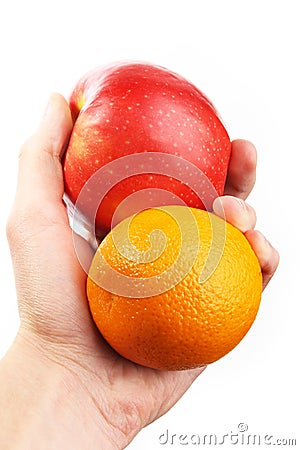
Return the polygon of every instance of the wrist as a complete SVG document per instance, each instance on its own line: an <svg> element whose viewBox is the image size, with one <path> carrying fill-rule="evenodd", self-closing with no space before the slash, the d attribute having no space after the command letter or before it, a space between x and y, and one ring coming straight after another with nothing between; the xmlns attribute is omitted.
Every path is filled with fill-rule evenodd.
<svg viewBox="0 0 300 450"><path fill-rule="evenodd" d="M49 354L45 357L41 344L19 333L10 349L0 363L0 448L11 449L23 449L38 450L52 448L59 450L69 448L82 450L100 447L105 450L118 449L113 431L99 410L95 405L88 405L93 402L83 385L79 383L76 375L63 364L49 358Z"/></svg>

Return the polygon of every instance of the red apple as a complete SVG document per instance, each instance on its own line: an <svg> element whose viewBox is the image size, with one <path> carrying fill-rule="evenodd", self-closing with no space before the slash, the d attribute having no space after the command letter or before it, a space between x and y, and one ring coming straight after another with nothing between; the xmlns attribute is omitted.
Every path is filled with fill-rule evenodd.
<svg viewBox="0 0 300 450"><path fill-rule="evenodd" d="M70 106L74 121L74 127L64 161L65 192L69 199L96 230L97 236L103 236L120 220L144 208L169 204L185 204L192 207L210 209L215 198L223 193L231 150L231 143L227 132L214 106L200 90L184 78L164 68L144 63L119 63L95 69L79 80L70 98Z"/></svg>

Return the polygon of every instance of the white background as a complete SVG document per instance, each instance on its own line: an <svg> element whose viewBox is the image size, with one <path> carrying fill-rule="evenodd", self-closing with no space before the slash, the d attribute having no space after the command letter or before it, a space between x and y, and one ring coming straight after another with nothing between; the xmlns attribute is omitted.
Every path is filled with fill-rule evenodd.
<svg viewBox="0 0 300 450"><path fill-rule="evenodd" d="M189 448L193 445L180 446L178 438L161 446L158 437L168 429L171 434L214 434L238 433L238 423L247 423L249 434L273 435L279 438L297 437L300 446L299 421L296 416L299 412L299 250L299 141L300 123L299 106L300 96L299 85L300 27L297 1L185 0L117 1L85 0L17 1L1 2L1 26L0 30L1 60L0 80L1 172L0 182L1 250L0 357L8 348L19 326L12 269L5 234L5 224L14 195L16 180L18 150L24 139L35 130L51 92L58 91L67 97L79 77L97 65L121 59L139 59L163 65L190 79L210 97L223 117L232 139L240 137L252 140L258 148L258 182L248 201L257 209L259 228L281 252L281 262L277 273L265 292L256 322L242 343L230 354L208 368L194 384L190 390L168 414L141 432L129 449ZM220 448L235 448L228 443Z"/></svg>

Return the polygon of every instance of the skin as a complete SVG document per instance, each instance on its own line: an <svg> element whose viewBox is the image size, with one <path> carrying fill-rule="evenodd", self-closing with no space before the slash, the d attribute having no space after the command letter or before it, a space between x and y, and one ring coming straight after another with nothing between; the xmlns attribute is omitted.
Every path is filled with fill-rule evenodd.
<svg viewBox="0 0 300 450"><path fill-rule="evenodd" d="M126 447L142 428L162 415L172 407L205 368L176 372L161 372L135 365L116 354L103 340L94 325L88 309L85 291L86 275L78 261L74 249L71 230L62 197L64 191L61 158L73 126L67 102L60 94L53 94L38 130L23 146L20 152L18 184L15 201L7 226L7 232L14 268L20 316L20 327L15 340L0 364L0 447L7 449L94 449L120 449ZM232 143L232 153L226 185L225 196L215 201L214 209L217 214L222 215L221 201L225 212L226 219L245 233L259 258L265 287L275 272L279 259L277 251L271 246L261 233L255 230L255 211L244 202L255 184L256 152L254 145L244 140L237 140ZM88 259L93 255L87 243L80 240Z"/></svg>

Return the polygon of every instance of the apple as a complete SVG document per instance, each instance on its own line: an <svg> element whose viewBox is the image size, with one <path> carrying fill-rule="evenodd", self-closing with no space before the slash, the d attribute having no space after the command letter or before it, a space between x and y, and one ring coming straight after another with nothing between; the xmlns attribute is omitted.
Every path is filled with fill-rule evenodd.
<svg viewBox="0 0 300 450"><path fill-rule="evenodd" d="M120 62L92 70L79 80L70 97L70 106L74 122L74 126L63 162L66 199L79 210L86 223L94 227L97 236L104 237L115 224L136 212L146 208L171 204L183 204L192 207L210 210L214 199L223 194L231 150L230 139L217 111L209 99L188 80L162 67L150 64L134 62Z"/></svg>

